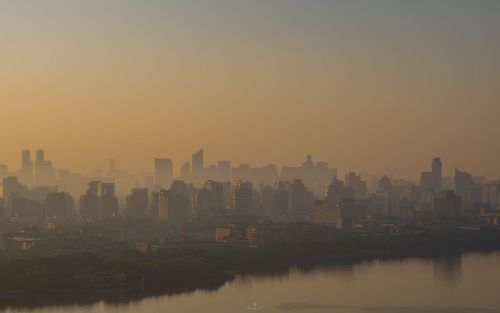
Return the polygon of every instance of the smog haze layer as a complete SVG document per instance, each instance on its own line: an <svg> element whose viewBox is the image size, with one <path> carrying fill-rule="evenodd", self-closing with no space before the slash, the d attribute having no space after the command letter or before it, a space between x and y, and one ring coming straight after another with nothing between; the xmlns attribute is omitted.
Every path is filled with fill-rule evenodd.
<svg viewBox="0 0 500 313"><path fill-rule="evenodd" d="M151 169L153 157L170 157L177 167L201 146L207 149L207 162L228 159L236 163L267 164L299 164L309 152L317 160L323 160L340 169L392 174L415 178L431 157L441 156L448 165L444 174L449 174L454 165L479 175L497 178L500 174L499 118L500 114L500 2L492 0L473 1L457 0L420 1L371 0L359 1L309 1L287 0L261 1L162 1L96 0L74 1L5 1L0 2L0 60L1 162L18 169L20 149L44 147L56 167L83 170L105 167L107 158L116 158L120 166L136 170Z"/></svg>

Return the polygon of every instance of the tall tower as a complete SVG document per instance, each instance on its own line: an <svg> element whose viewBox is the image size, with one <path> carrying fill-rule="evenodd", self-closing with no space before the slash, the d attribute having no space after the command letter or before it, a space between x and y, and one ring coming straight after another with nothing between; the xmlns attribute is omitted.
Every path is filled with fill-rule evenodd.
<svg viewBox="0 0 500 313"><path fill-rule="evenodd" d="M233 202L233 209L235 213L239 215L243 215L252 214L253 210L253 190L252 183L248 181L241 181L233 183L232 187L233 197L232 196Z"/></svg>
<svg viewBox="0 0 500 313"><path fill-rule="evenodd" d="M432 188L435 194L437 194L441 192L442 188L442 165L441 158L438 157L433 159L432 166Z"/></svg>
<svg viewBox="0 0 500 313"><path fill-rule="evenodd" d="M33 185L34 177L34 169L33 162L31 159L31 154L30 150L23 150L21 154L21 169L19 172L19 178L20 182L26 185L31 186Z"/></svg>
<svg viewBox="0 0 500 313"><path fill-rule="evenodd" d="M155 159L155 184L160 186L161 187L166 189L169 188L173 178L173 164L171 160L169 159Z"/></svg>
<svg viewBox="0 0 500 313"><path fill-rule="evenodd" d="M45 157L45 151L43 149L39 149L37 150L36 151L36 161L43 161L45 160L44 155Z"/></svg>
<svg viewBox="0 0 500 313"><path fill-rule="evenodd" d="M203 178L204 162L204 151L205 150L201 149L199 151L192 155L192 173L195 178L195 179L199 179Z"/></svg>
<svg viewBox="0 0 500 313"><path fill-rule="evenodd" d="M189 162L186 162L182 165L181 170L181 179L183 179L185 181L190 181L191 177L191 166Z"/></svg>
<svg viewBox="0 0 500 313"><path fill-rule="evenodd" d="M45 151L42 149L38 149L36 152L35 169L34 173L35 181L36 186L49 186L55 183L54 171L52 167L52 162L45 159Z"/></svg>
<svg viewBox="0 0 500 313"><path fill-rule="evenodd" d="M115 194L115 183L103 183L101 186L101 194L100 198L101 210L102 217L108 218L116 216L118 213L118 200Z"/></svg>

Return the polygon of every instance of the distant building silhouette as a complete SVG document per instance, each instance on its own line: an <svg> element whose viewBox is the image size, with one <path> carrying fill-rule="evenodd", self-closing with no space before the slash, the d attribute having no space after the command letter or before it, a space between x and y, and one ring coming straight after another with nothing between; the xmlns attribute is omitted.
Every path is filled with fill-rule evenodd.
<svg viewBox="0 0 500 313"><path fill-rule="evenodd" d="M115 183L103 183L101 186L101 194L100 198L101 212L103 218L108 218L113 217L118 215L118 199L115 195Z"/></svg>
<svg viewBox="0 0 500 313"><path fill-rule="evenodd" d="M189 162L186 162L182 165L181 170L181 179L182 179L187 182L191 181L191 177L192 175L191 170L191 166Z"/></svg>
<svg viewBox="0 0 500 313"><path fill-rule="evenodd" d="M232 177L231 172L232 170L230 161L219 161L217 164L217 174L218 180L224 182L231 181Z"/></svg>
<svg viewBox="0 0 500 313"><path fill-rule="evenodd" d="M377 193L380 194L386 194L390 191L392 187L392 183L391 179L387 176L384 175L379 181L377 185Z"/></svg>
<svg viewBox="0 0 500 313"><path fill-rule="evenodd" d="M197 181L203 180L204 176L204 151L205 150L201 149L200 150L192 155L192 172L193 178L196 182Z"/></svg>
<svg viewBox="0 0 500 313"><path fill-rule="evenodd" d="M31 159L31 154L30 150L23 150L21 154L21 168L18 173L18 178L21 183L26 185L28 186L32 186L34 182L34 167L33 162Z"/></svg>
<svg viewBox="0 0 500 313"><path fill-rule="evenodd" d="M173 178L173 164L171 160L169 159L155 159L155 184L163 188L168 188L172 182Z"/></svg>
<svg viewBox="0 0 500 313"><path fill-rule="evenodd" d="M289 215L297 217L305 217L310 209L313 197L309 191L306 187L301 179L296 179L291 182L289 189L290 191L290 210Z"/></svg>
<svg viewBox="0 0 500 313"><path fill-rule="evenodd" d="M334 178L328 186L326 193L326 199L331 206L337 205L341 200L348 199L354 199L354 193L352 188L344 185L342 181L336 178Z"/></svg>
<svg viewBox="0 0 500 313"><path fill-rule="evenodd" d="M88 188L85 194L80 197L80 217L86 219L100 219L102 215L100 198L99 189L101 182L99 181L93 181L89 183Z"/></svg>
<svg viewBox="0 0 500 313"><path fill-rule="evenodd" d="M48 221L63 221L69 218L76 217L74 209L74 202L72 197L69 193L65 192L59 192L55 193L48 193L44 202L44 208L46 217Z"/></svg>
<svg viewBox="0 0 500 313"><path fill-rule="evenodd" d="M354 195L354 199L357 200L361 200L366 199L367 195L367 183L363 180L362 180L361 176L353 172L351 172L345 176L345 182L346 186L350 187L353 189Z"/></svg>
<svg viewBox="0 0 500 313"><path fill-rule="evenodd" d="M8 166L6 165L0 164L0 180L8 176Z"/></svg>
<svg viewBox="0 0 500 313"><path fill-rule="evenodd" d="M36 156L34 172L35 178L35 185L40 186L51 186L55 184L55 175L54 170L52 167L52 162L45 159L45 151L39 148L36 152Z"/></svg>
<svg viewBox="0 0 500 313"><path fill-rule="evenodd" d="M440 193L442 189L442 165L441 158L437 157L433 159L431 166L431 172L421 172L420 187L424 190L431 190L436 195Z"/></svg>
<svg viewBox="0 0 500 313"><path fill-rule="evenodd" d="M274 186L273 197L272 215L277 217L284 216L288 215L290 210L290 183L285 181L277 181Z"/></svg>
<svg viewBox="0 0 500 313"><path fill-rule="evenodd" d="M461 210L462 206L461 201L461 197L456 195L454 191L450 190L443 190L439 195L435 196L434 201L434 210L438 217L445 218L455 218L461 216Z"/></svg>
<svg viewBox="0 0 500 313"><path fill-rule="evenodd" d="M433 159L432 166L432 188L435 193L436 194L440 193L442 189L442 165L441 158L438 157Z"/></svg>
<svg viewBox="0 0 500 313"><path fill-rule="evenodd" d="M254 209L254 203L253 190L252 183L248 181L240 181L233 183L232 190L233 188L233 209L236 214L252 214Z"/></svg>
<svg viewBox="0 0 500 313"><path fill-rule="evenodd" d="M144 218L148 215L149 207L149 200L148 189L144 188L133 188L130 195L126 198L127 208L127 215L131 217L138 218Z"/></svg>

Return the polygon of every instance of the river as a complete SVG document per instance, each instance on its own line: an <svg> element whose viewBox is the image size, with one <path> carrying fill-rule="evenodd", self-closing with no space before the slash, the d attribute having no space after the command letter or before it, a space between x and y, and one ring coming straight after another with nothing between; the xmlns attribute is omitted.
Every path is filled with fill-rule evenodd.
<svg viewBox="0 0 500 313"><path fill-rule="evenodd" d="M350 266L324 267L306 271L291 269L287 275L238 277L215 291L199 291L178 295L146 298L125 304L112 304L101 302L93 305L73 306L53 306L41 308L19 309L7 309L6 312L27 313L182 313L200 312L204 313L267 312L288 312L383 313L470 313L483 313L500 312L500 252L485 254L465 254L461 256L443 257L432 259L407 259L395 261L375 261Z"/></svg>

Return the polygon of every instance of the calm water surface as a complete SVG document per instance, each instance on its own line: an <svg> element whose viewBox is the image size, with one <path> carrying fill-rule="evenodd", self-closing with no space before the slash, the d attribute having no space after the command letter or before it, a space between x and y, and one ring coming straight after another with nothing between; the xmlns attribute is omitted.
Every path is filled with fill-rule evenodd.
<svg viewBox="0 0 500 313"><path fill-rule="evenodd" d="M11 309L6 312L27 313L154 313L177 312L181 313L200 312L210 313L259 312L283 312L394 313L440 312L451 313L483 313L500 312L500 252L490 254L466 254L462 256L423 260L419 259L410 259L399 261L378 261L347 267L320 268L307 272L291 269L288 275L259 277L243 277L229 283L215 291L199 291L188 294L150 298L128 304L119 305L100 303L89 306L73 306L51 307L36 309Z"/></svg>

